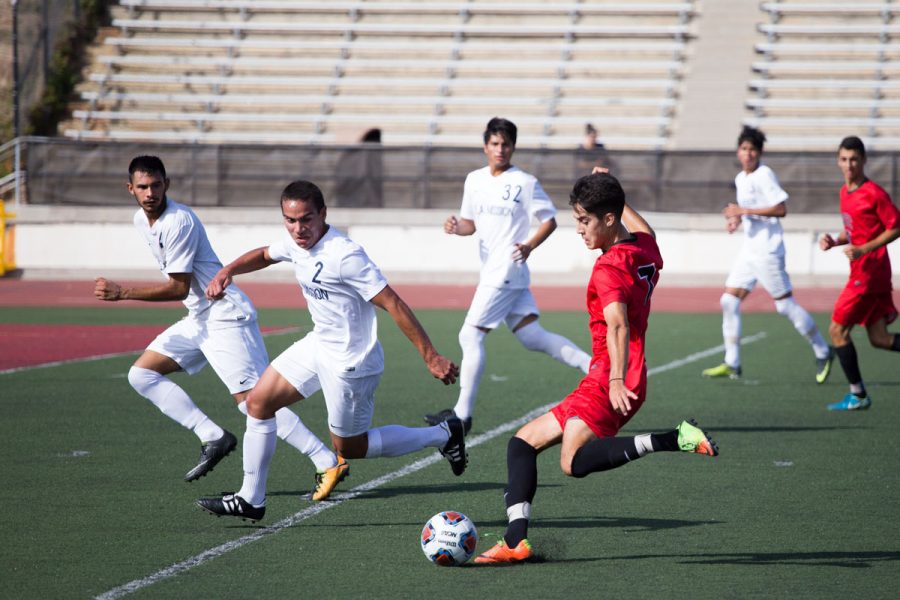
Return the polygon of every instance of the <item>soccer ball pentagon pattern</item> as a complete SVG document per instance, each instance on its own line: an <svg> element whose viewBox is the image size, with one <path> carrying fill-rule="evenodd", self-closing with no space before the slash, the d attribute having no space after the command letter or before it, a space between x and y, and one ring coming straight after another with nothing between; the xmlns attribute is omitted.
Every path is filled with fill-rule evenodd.
<svg viewBox="0 0 900 600"><path fill-rule="evenodd" d="M462 513L451 511L446 511L434 515L425 525L421 534L421 542L423 551L427 558L437 565L444 566L455 566L462 565L474 555L478 539L476 527L472 521Z"/></svg>

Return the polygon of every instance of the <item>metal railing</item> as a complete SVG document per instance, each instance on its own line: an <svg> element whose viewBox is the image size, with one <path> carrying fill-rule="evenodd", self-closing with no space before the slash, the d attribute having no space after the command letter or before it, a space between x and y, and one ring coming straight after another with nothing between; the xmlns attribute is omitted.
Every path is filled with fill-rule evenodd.
<svg viewBox="0 0 900 600"><path fill-rule="evenodd" d="M58 138L20 138L22 154L21 203L58 205L113 206L127 202L123 192L130 158L143 154L155 154L164 160L171 182L171 196L194 206L250 207L272 205L286 184L295 179L309 179L322 187L328 206L458 209L466 174L486 164L479 138L474 138L472 148L400 147L363 144L352 146L291 146L128 143L122 142L80 142ZM589 172L593 164L606 165L622 182L630 202L642 210L689 213L714 213L734 198L733 178L740 168L732 151L663 151L653 152L602 150L590 151L518 148L512 163L537 176L558 207L566 207L574 179ZM838 190L843 181L833 152L773 152L764 154L763 161L773 168L790 197L790 213L832 213L837 210ZM898 153L870 154L866 173L896 198L898 191ZM0 161L8 160L14 144L0 146Z"/></svg>

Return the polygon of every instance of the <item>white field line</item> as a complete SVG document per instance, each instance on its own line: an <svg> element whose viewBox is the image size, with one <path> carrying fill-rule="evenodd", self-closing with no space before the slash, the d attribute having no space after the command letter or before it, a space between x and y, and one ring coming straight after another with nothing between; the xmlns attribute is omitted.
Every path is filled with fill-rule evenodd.
<svg viewBox="0 0 900 600"><path fill-rule="evenodd" d="M336 507L366 492L418 471L444 459L440 454L435 453L356 487L347 492L338 495L332 500L315 504L258 531L209 549L189 558L141 579L134 580L95 597L96 600L112 600L117 599L189 570L253 542L292 526L330 508ZM472 448L519 427L536 417L545 413L558 402L552 402L531 411L520 417L466 440L466 448ZM648 370L649 376L676 368L724 350L724 345L719 345ZM763 332L742 339L742 343L747 344L763 339L767 334Z"/></svg>
<svg viewBox="0 0 900 600"><path fill-rule="evenodd" d="M0 375L33 370L64 365L102 360L138 354L143 350L137 350L135 351L130 351L91 356L66 360L48 362L39 364L0 370ZM292 327L262 333L264 337L283 334L294 333L304 330L299 327Z"/></svg>

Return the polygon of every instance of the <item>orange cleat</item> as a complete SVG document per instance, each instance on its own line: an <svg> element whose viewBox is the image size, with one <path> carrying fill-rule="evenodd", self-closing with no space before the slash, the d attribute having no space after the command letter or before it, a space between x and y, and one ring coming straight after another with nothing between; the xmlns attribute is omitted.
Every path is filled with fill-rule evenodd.
<svg viewBox="0 0 900 600"><path fill-rule="evenodd" d="M533 556L533 551L528 539L523 539L514 549L510 549L504 539L499 542L489 550L480 555L475 558L475 563L482 564L516 563L525 561Z"/></svg>
<svg viewBox="0 0 900 600"><path fill-rule="evenodd" d="M338 456L338 465L315 475L316 485L311 495L311 499L317 502L327 499L336 486L349 475L349 465L343 457Z"/></svg>

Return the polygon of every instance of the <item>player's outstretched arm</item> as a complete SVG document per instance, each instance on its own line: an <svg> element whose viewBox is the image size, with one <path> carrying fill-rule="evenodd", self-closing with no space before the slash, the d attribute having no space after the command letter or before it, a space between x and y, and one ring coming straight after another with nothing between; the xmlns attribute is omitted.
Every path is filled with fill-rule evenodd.
<svg viewBox="0 0 900 600"><path fill-rule="evenodd" d="M458 367L451 361L437 352L424 329L410 308L390 286L386 286L383 290L371 299L372 303L388 312L404 334L413 344L419 352L433 376L448 385L455 382L459 373Z"/></svg>
<svg viewBox="0 0 900 600"><path fill-rule="evenodd" d="M125 287L113 281L101 277L95 278L95 285L94 294L96 298L105 301L136 300L155 302L184 300L188 295L190 288L191 273L169 274L169 279L164 283L158 285L134 287Z"/></svg>
<svg viewBox="0 0 900 600"><path fill-rule="evenodd" d="M224 294L225 289L231 284L235 275L257 271L276 263L269 255L267 247L260 247L245 253L218 271L207 286L206 297L211 300L220 299Z"/></svg>
<svg viewBox="0 0 900 600"><path fill-rule="evenodd" d="M629 326L627 314L627 306L620 302L612 302L604 307L603 312L607 325L607 346L609 354L610 371L609 380L609 399L614 410L623 415L628 415L631 410L631 400L639 397L625 386L625 377L628 367Z"/></svg>
<svg viewBox="0 0 900 600"><path fill-rule="evenodd" d="M631 233L641 232L646 233L655 238L655 232L644 218L627 203L626 202L622 216L622 222Z"/></svg>

